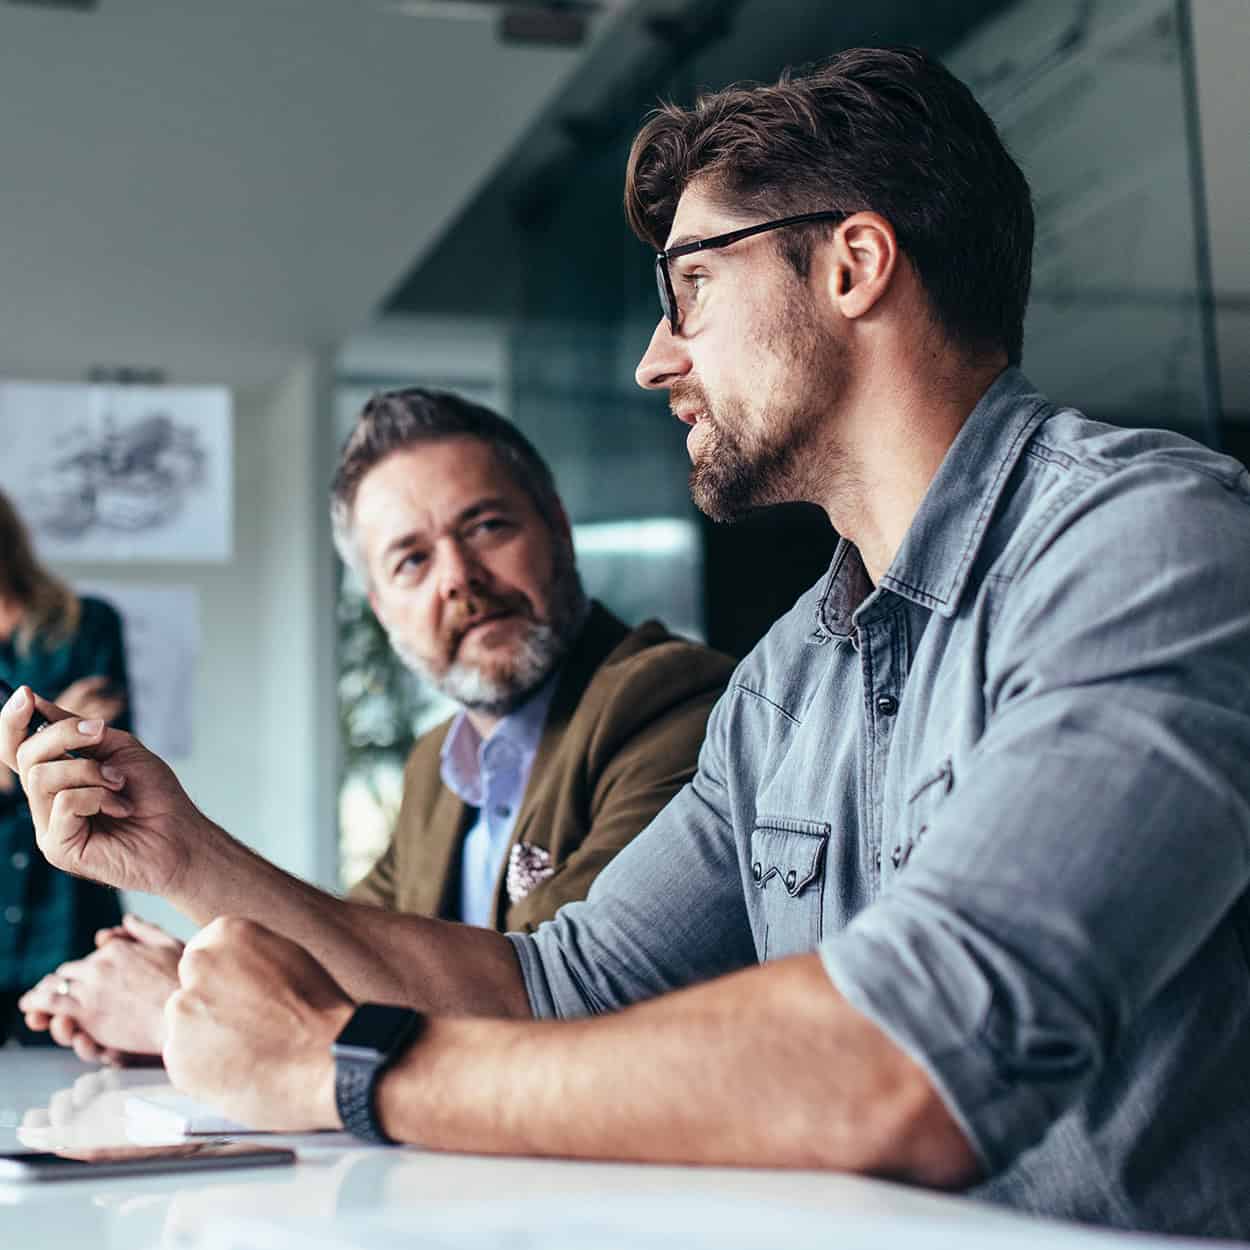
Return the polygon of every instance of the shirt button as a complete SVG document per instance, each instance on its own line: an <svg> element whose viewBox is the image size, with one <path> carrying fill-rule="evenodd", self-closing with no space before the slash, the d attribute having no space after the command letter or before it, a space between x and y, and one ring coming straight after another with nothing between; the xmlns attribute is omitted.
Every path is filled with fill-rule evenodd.
<svg viewBox="0 0 1250 1250"><path fill-rule="evenodd" d="M797 880L797 875L795 870L792 869L787 872L785 879L785 883L788 890L794 890Z"/></svg>
<svg viewBox="0 0 1250 1250"><path fill-rule="evenodd" d="M762 867L761 862L757 861L752 864L752 875L755 882L760 882L762 878Z"/></svg>
<svg viewBox="0 0 1250 1250"><path fill-rule="evenodd" d="M12 905L7 907L4 913L4 917L7 922L12 925L16 925L21 922L23 915L23 910L20 906Z"/></svg>
<svg viewBox="0 0 1250 1250"><path fill-rule="evenodd" d="M24 851L16 851L11 857L11 864L13 868L19 871L26 869L30 862L30 857L28 853Z"/></svg>
<svg viewBox="0 0 1250 1250"><path fill-rule="evenodd" d="M504 805L498 805L495 810L495 814L500 818L508 818L511 814L511 807Z"/></svg>
<svg viewBox="0 0 1250 1250"><path fill-rule="evenodd" d="M899 870L905 859L901 846L896 846L891 853L891 862L895 870Z"/></svg>
<svg viewBox="0 0 1250 1250"><path fill-rule="evenodd" d="M875 852L874 857L875 867L878 874L881 870L882 864L882 854L879 847Z"/></svg>
<svg viewBox="0 0 1250 1250"><path fill-rule="evenodd" d="M876 701L876 708L879 714L886 717L894 716L898 710L898 700L892 695L880 695Z"/></svg>

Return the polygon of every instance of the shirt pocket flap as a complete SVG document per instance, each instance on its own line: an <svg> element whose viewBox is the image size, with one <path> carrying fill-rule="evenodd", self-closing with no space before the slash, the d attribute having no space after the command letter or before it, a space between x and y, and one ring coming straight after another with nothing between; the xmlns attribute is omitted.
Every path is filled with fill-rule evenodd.
<svg viewBox="0 0 1250 1250"><path fill-rule="evenodd" d="M790 819L760 818L751 838L752 864L752 879L757 888L763 889L775 876L791 897L796 896L821 875L830 829L828 824Z"/></svg>

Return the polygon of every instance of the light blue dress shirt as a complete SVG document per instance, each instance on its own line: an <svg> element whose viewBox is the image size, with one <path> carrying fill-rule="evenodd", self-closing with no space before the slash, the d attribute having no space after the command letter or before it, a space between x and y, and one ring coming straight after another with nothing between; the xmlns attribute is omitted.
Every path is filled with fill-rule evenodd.
<svg viewBox="0 0 1250 1250"><path fill-rule="evenodd" d="M469 806L478 808L478 817L466 835L462 853L460 896L460 917L465 923L492 928L495 885L501 874L556 685L554 674L525 704L500 722L485 741L464 712L459 713L442 746L441 775L444 784Z"/></svg>

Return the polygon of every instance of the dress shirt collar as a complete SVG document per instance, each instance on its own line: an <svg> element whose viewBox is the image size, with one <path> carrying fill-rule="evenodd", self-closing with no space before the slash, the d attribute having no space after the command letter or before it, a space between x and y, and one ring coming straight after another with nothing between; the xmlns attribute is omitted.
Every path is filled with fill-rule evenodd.
<svg viewBox="0 0 1250 1250"><path fill-rule="evenodd" d="M558 679L558 668L524 704L502 720L484 741L464 710L458 713L441 747L441 776L444 784L466 804L481 808L484 796L483 771L488 760L496 770L514 766L518 771L527 769L537 750Z"/></svg>
<svg viewBox="0 0 1250 1250"><path fill-rule="evenodd" d="M954 614L1002 493L1032 433L1050 406L1017 368L1005 369L985 392L961 428L931 482L891 564L880 580L880 586L947 617ZM852 634L854 615L874 591L856 548L844 539L837 545L818 608L816 641L831 636L843 638Z"/></svg>

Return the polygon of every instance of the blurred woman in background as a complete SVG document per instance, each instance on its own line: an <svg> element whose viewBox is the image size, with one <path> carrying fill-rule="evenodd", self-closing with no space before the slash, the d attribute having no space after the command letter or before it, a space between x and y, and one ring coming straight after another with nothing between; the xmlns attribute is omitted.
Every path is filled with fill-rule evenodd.
<svg viewBox="0 0 1250 1250"><path fill-rule="evenodd" d="M26 530L9 500L0 492L0 677L15 687L24 684L87 719L101 719L129 731L130 704L120 616L101 600L78 596L37 562ZM95 931L120 923L120 908L114 891L52 869L37 850L30 810L14 775L0 766L0 1045L11 1035L24 1042L48 1041L47 1035L28 1033L15 1006L20 993L64 962L93 950ZM72 982L62 988L72 994Z"/></svg>

